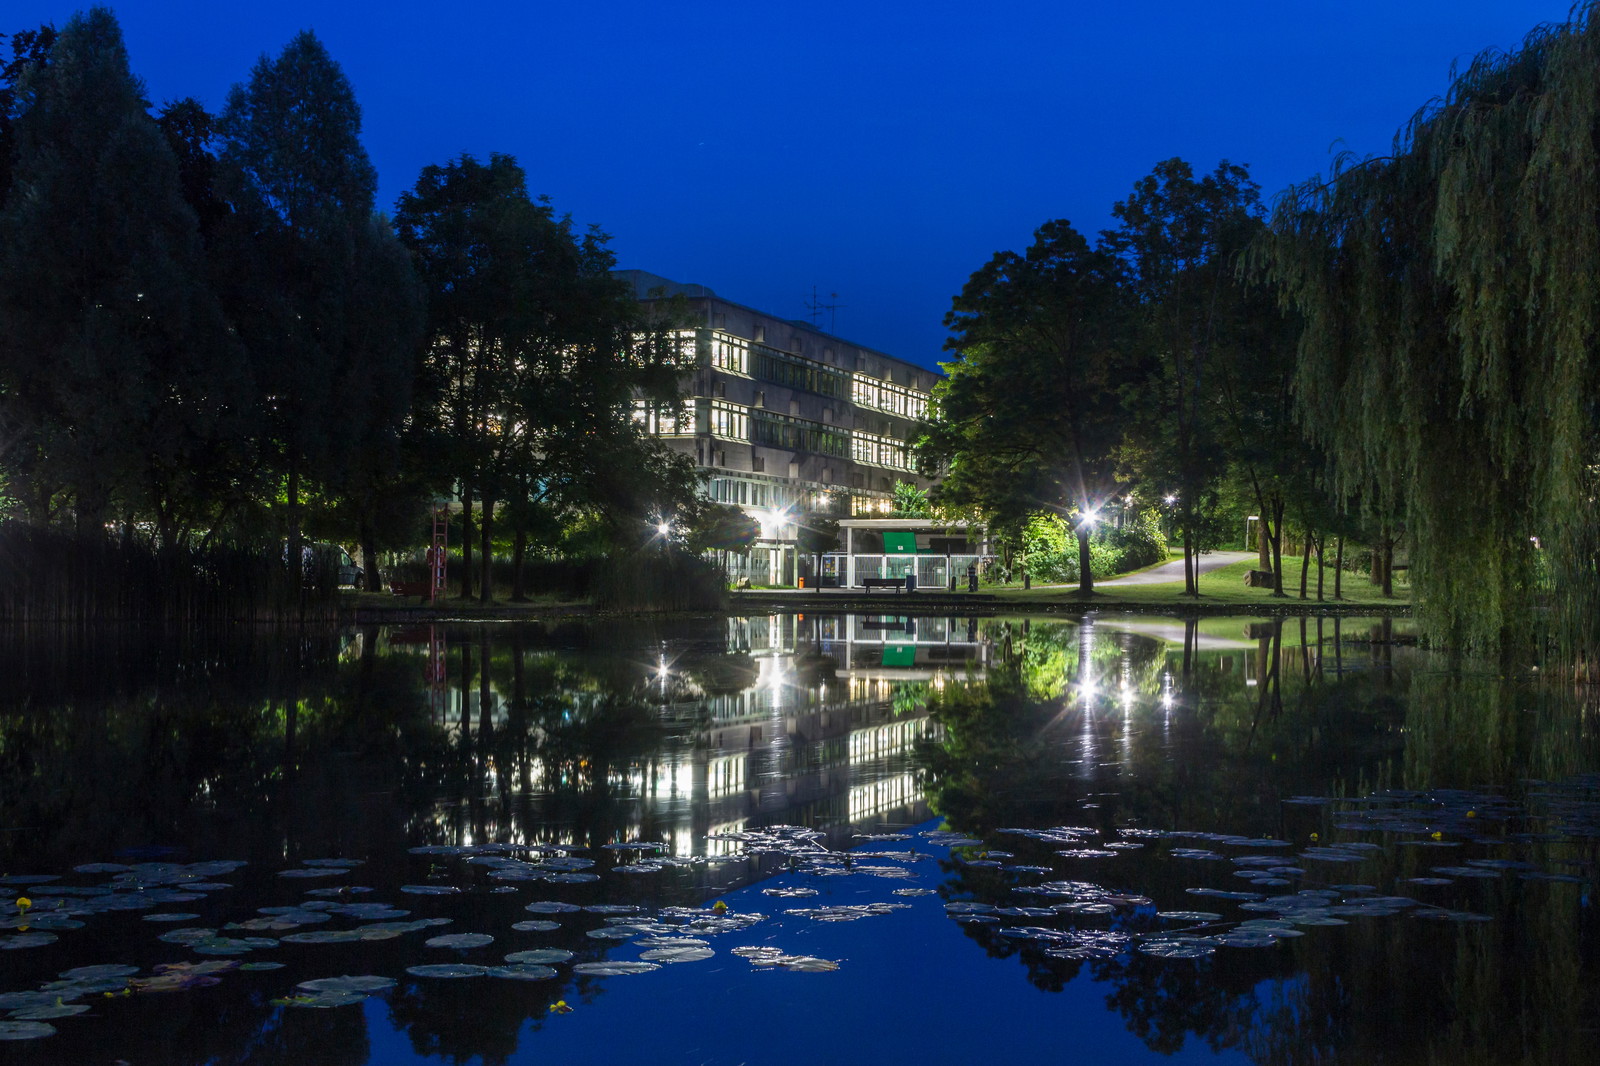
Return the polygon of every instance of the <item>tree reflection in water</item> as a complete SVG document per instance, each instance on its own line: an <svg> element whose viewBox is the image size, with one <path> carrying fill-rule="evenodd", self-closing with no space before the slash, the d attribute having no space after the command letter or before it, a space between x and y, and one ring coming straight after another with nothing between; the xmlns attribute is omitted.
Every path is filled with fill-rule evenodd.
<svg viewBox="0 0 1600 1066"><path fill-rule="evenodd" d="M1490 788L1518 805L1539 789L1526 779L1559 780L1597 766L1596 706L1485 674L1437 671L1383 622L1103 619L1090 621L870 618L709 619L692 623L230 632L176 640L157 634L6 634L0 660L16 696L0 719L0 870L53 872L90 860L244 858L253 864L208 912L227 922L302 892L272 874L305 859L352 855L367 860L353 878L418 916L450 915L455 931L505 934L530 896L496 893L485 869L407 853L418 845L562 843L588 847L603 869L628 860L601 844L664 840L674 855L736 850L724 831L776 822L818 826L837 850L859 829L926 818L912 773L950 827L1075 878L1150 897L1165 909L1195 907L1185 889L1217 880L1217 868L1170 857L1165 840L1109 858L1069 859L1004 827L1092 826L1105 841L1125 826L1269 835L1299 844L1340 836L1333 807L1282 803L1297 794L1356 798L1378 789ZM1109 1008L1149 1047L1165 1054L1192 1039L1266 1063L1579 1062L1592 1044L1599 931L1591 884L1527 881L1510 876L1427 891L1496 917L1487 925L1362 918L1265 949L1224 949L1208 959L1059 959L980 924L964 930L989 955L1017 959L1041 990L1101 981ZM211 994L97 1004L106 1026L70 1025L21 1053L56 1062L107 1060L95 1036L115 1027L117 1058L162 1063L360 1063L384 1055L360 1010L286 1011L269 1002L298 980L343 972L400 975L419 960L416 938L284 951L289 970L232 976ZM594 999L603 983L567 973L549 982L402 982L386 996L389 1021L417 1055L504 1062L542 1025L552 1001ZM49 953L7 952L7 987L33 987L69 966L120 960L147 966L173 957L134 916L99 916L94 938L65 936ZM561 887L581 901L693 905L782 865L776 856ZM1542 839L1542 826L1493 822L1484 833L1536 833L1503 854L1593 875L1597 837ZM1016 903L1017 874L956 862L945 868L944 895ZM1391 847L1381 866L1384 890L1467 854ZM446 899L395 893L445 870L471 890ZM537 945L593 950L576 922L540 935ZM1122 921L1133 932L1169 927L1147 914Z"/></svg>
<svg viewBox="0 0 1600 1066"><path fill-rule="evenodd" d="M1329 806L1284 805L1296 794L1357 797L1382 789L1483 788L1519 804L1545 780L1561 781L1597 766L1596 698L1483 673L1442 670L1416 653L1398 656L1388 622L1358 628L1351 648L1340 645L1351 624L1312 619L1249 626L1254 648L1208 652L1192 621L1167 652L1149 641L1090 624L995 625L1000 655L983 684L946 689L931 705L943 739L923 743L918 756L930 802L955 831L1018 849L1018 863L1052 860L993 834L1006 827L1085 826L1113 840L1119 827L1235 833L1304 842L1339 836ZM1087 961L1049 957L1036 942L1002 936L995 925L968 924L964 932L991 956L1019 958L1035 986L1055 992L1082 975L1108 986L1107 1002L1151 1049L1170 1054L1193 1036L1215 1049L1243 1050L1256 1063L1592 1062L1600 926L1592 885L1503 879L1447 889L1495 917L1492 923L1453 924L1398 918L1360 918L1264 949L1228 949L1196 961L1156 959L1135 953ZM1396 881L1377 890L1408 895L1403 880L1476 853L1595 875L1600 832L1557 835L1552 823L1482 826L1502 843L1460 852L1389 846ZM1185 888L1215 881L1154 845L1066 875L1151 897L1163 910L1194 906ZM1017 905L1017 878L998 869L948 863L947 897ZM1138 932L1164 928L1149 910L1118 918L1119 927Z"/></svg>

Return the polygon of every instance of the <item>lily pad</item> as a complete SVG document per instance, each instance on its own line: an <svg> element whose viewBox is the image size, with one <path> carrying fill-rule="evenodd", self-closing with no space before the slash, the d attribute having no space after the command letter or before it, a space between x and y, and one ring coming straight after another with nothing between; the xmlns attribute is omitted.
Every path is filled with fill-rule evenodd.
<svg viewBox="0 0 1600 1066"><path fill-rule="evenodd" d="M538 901L527 904L524 908L526 912L551 914L560 913L573 913L583 909L579 906L571 903L552 901Z"/></svg>
<svg viewBox="0 0 1600 1066"><path fill-rule="evenodd" d="M40 1021L72 1016L87 1012L92 1008L87 1004L76 1004L62 1003L53 1005L22 1009L12 1012L11 1018L17 1020Z"/></svg>
<svg viewBox="0 0 1600 1066"><path fill-rule="evenodd" d="M574 953L569 950L557 948L542 948L515 952L505 955L504 960L509 963L522 964L546 964L566 962L574 957Z"/></svg>
<svg viewBox="0 0 1600 1066"><path fill-rule="evenodd" d="M1209 956L1216 951L1217 945L1215 941L1205 938L1173 937L1147 940L1139 945L1137 950L1143 954L1161 958L1174 959L1195 959Z"/></svg>
<svg viewBox="0 0 1600 1066"><path fill-rule="evenodd" d="M523 963L504 966L493 966L486 969L486 976L512 980L535 981L552 979L558 976L557 971L547 966Z"/></svg>
<svg viewBox="0 0 1600 1066"><path fill-rule="evenodd" d="M57 1030L46 1022L31 1021L0 1021L0 1040L27 1040L45 1037L53 1035Z"/></svg>
<svg viewBox="0 0 1600 1066"><path fill-rule="evenodd" d="M296 987L302 990L316 992L371 992L394 987L397 983L394 978L372 975L348 976L316 979L300 982Z"/></svg>
<svg viewBox="0 0 1600 1066"><path fill-rule="evenodd" d="M752 964L759 967L776 967L797 972L831 972L839 969L839 962L811 956L780 955L776 957L760 957L751 959Z"/></svg>
<svg viewBox="0 0 1600 1066"><path fill-rule="evenodd" d="M708 947L684 946L672 946L651 949L641 953L640 958L645 961L668 964L698 961L715 956L714 950Z"/></svg>
<svg viewBox="0 0 1600 1066"><path fill-rule="evenodd" d="M58 938L53 934L48 932L27 932L7 937L0 937L0 950L17 950L43 946L56 942Z"/></svg>
<svg viewBox="0 0 1600 1066"><path fill-rule="evenodd" d="M101 964L78 967L59 973L61 978L71 981L126 977L140 972L138 966L123 964Z"/></svg>
<svg viewBox="0 0 1600 1066"><path fill-rule="evenodd" d="M467 949L485 946L494 942L494 937L488 934L474 933L460 933L433 937L424 942L424 946L438 948Z"/></svg>
<svg viewBox="0 0 1600 1066"><path fill-rule="evenodd" d="M300 995L271 1001L277 1005L301 1008L324 1009L361 1004L368 998L360 992L338 991L325 991L306 995Z"/></svg>
<svg viewBox="0 0 1600 1066"><path fill-rule="evenodd" d="M437 964L407 967L407 973L419 977L450 979L468 978L486 976L488 968L483 966L464 964Z"/></svg>
<svg viewBox="0 0 1600 1066"><path fill-rule="evenodd" d="M560 929L560 923L546 920L528 920L515 923L510 927L515 931L526 932L546 932Z"/></svg>
<svg viewBox="0 0 1600 1066"><path fill-rule="evenodd" d="M638 974L653 971L661 968L659 964L648 962L606 961L576 964L572 972L590 976L617 976Z"/></svg>

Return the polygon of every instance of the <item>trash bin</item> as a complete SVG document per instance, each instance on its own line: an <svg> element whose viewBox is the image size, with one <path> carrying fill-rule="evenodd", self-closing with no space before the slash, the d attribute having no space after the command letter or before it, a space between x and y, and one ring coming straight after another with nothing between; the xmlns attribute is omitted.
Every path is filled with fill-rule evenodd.
<svg viewBox="0 0 1600 1066"><path fill-rule="evenodd" d="M806 580L803 576L798 578L798 588L802 589L806 587Z"/></svg>
<svg viewBox="0 0 1600 1066"><path fill-rule="evenodd" d="M908 573L906 577L906 592L910 593L915 591L917 586L917 578L915 573Z"/></svg>

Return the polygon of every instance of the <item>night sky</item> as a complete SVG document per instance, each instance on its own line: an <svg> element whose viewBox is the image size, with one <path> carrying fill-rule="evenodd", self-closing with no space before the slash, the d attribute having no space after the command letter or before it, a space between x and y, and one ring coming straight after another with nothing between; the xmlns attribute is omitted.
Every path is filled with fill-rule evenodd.
<svg viewBox="0 0 1600 1066"><path fill-rule="evenodd" d="M1325 170L1336 152L1381 153L1414 110L1447 87L1450 67L1488 48L1513 48L1538 23L1567 18L1568 0L1282 0L1220 4L1150 0L1144 3L1028 2L652 2L312 3L290 0L244 6L207 0L136 0L115 4L134 64L156 103L191 94L215 110L263 52L276 53L298 29L312 28L346 70L364 110L366 144L380 173L379 206L389 209L422 167L460 154L512 153L558 210L611 233L620 264L710 286L722 296L788 317L803 317L814 285L841 336L929 366L940 358L949 299L994 250L1024 247L1041 221L1062 216L1089 234L1111 224L1110 206L1159 160L1178 155L1207 171L1221 158L1249 164L1266 195ZM83 4L21 0L0 8L0 31L62 22Z"/></svg>

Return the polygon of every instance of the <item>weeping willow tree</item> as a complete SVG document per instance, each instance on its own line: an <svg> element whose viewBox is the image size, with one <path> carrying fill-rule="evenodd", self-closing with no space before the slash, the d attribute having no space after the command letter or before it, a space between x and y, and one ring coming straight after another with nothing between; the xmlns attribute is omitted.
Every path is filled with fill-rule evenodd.
<svg viewBox="0 0 1600 1066"><path fill-rule="evenodd" d="M1411 543L1411 573L1419 617L1433 640L1460 650L1514 657L1537 651L1545 633L1558 661L1592 677L1600 663L1600 425L1595 362L1600 302L1600 14L1591 3L1568 23L1539 28L1514 53L1484 53L1456 77L1447 95L1419 112L1398 136L1391 156L1341 162L1328 178L1291 188L1278 200L1256 260L1304 322L1296 384L1301 423L1330 456L1337 485L1384 521L1403 520ZM1538 625L1544 585L1552 589L1548 629Z"/></svg>

